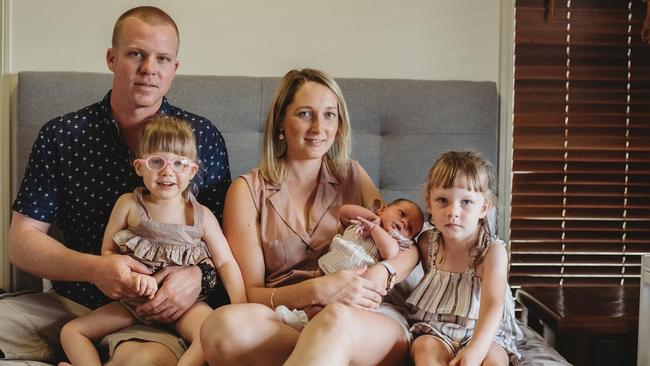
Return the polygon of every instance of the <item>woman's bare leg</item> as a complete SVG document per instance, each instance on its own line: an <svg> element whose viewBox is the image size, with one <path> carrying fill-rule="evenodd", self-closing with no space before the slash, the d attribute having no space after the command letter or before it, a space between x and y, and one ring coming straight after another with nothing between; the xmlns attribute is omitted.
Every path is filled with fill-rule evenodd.
<svg viewBox="0 0 650 366"><path fill-rule="evenodd" d="M259 304L247 303L245 304L234 304L221 307L213 311L204 322L201 328L200 338L204 354L209 365L282 365L293 349L300 334L296 330L282 323L280 318L269 307Z"/></svg>
<svg viewBox="0 0 650 366"><path fill-rule="evenodd" d="M396 321L385 315L373 311L357 309L339 304L333 304L326 307L310 321L301 334L293 352L285 364L287 366L322 365L399 365L406 364L408 357L408 341L403 328Z"/></svg>

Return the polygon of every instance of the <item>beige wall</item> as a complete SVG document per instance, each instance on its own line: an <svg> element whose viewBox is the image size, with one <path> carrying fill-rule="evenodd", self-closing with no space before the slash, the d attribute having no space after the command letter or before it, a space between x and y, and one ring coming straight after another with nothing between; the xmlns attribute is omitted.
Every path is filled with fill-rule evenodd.
<svg viewBox="0 0 650 366"><path fill-rule="evenodd" d="M319 67L339 77L490 80L496 82L498 75L499 0L331 0L327 1L299 0L245 0L237 1L193 0L189 1L160 0L147 2L169 12L177 20L181 33L181 74L203 74L276 76L293 67ZM122 0L11 0L11 20L10 71L15 72L25 70L72 70L107 72L104 61L105 50L109 45L112 26L118 15L138 2Z"/></svg>
<svg viewBox="0 0 650 366"><path fill-rule="evenodd" d="M158 6L169 12L177 22L181 33L180 74L279 76L293 67L312 67L324 69L336 77L484 80L499 82L499 74L500 0L334 0L324 1L302 0L244 0L236 1L214 0L152 0L145 4ZM115 19L126 9L144 3L124 0L2 0L2 6L3 82L6 92L0 94L0 103L5 106L0 114L0 125L3 136L0 152L0 176L5 177L0 183L0 225L3 239L0 243L0 287L6 287L9 282L4 249L12 197L7 186L9 173L9 151L6 144L9 127L9 107L16 73L23 70L108 72L104 58Z"/></svg>

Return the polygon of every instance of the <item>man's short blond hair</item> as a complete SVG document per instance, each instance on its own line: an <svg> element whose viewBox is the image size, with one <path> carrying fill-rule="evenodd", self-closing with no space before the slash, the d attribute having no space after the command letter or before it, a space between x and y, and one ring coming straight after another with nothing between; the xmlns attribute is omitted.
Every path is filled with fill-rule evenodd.
<svg viewBox="0 0 650 366"><path fill-rule="evenodd" d="M138 19L150 25L169 25L173 27L177 36L178 41L180 42L178 27L175 22L171 17L171 16L159 8L151 6L140 6L128 10L118 18L114 26L112 37L112 47L117 49L118 45L119 33L126 19L133 17Z"/></svg>

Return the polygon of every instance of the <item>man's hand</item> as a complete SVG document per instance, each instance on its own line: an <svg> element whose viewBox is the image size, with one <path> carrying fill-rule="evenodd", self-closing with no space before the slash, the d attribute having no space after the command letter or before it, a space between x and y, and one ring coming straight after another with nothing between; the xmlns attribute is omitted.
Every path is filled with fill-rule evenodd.
<svg viewBox="0 0 650 366"><path fill-rule="evenodd" d="M134 289L132 276L132 272L149 275L152 273L145 265L128 255L112 254L97 257L98 261L97 270L93 283L108 297L114 299L128 298L138 296L138 294Z"/></svg>
<svg viewBox="0 0 650 366"><path fill-rule="evenodd" d="M139 315L148 321L161 322L172 322L178 319L188 309L195 303L201 291L201 270L196 266L168 266L158 272L153 276L160 285L160 286L154 297L136 309Z"/></svg>

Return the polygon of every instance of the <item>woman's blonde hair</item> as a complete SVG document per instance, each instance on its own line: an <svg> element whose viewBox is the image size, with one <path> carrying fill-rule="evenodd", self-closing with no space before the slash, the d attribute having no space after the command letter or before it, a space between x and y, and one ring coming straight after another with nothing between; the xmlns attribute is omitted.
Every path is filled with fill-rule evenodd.
<svg viewBox="0 0 650 366"><path fill-rule="evenodd" d="M149 154L157 152L165 152L188 158L199 165L196 141L195 135L190 124L185 120L175 117L162 114L157 114L146 121L140 135L139 144L135 152L136 158L142 158L145 154ZM197 173L191 183L185 191L184 194L189 190L196 193L201 175Z"/></svg>
<svg viewBox="0 0 650 366"><path fill-rule="evenodd" d="M324 157L326 163L331 172L339 179L346 177L350 155L351 143L351 136L349 116L345 100L339 87L332 77L321 71L307 68L302 70L294 69L285 74L276 90L267 115L263 137L263 143L262 160L260 166L260 172L265 180L273 184L278 184L284 181L286 174L286 140L280 139L281 125L285 117L286 109L293 101L295 95L301 86L308 82L315 82L328 88L336 97L338 104L339 125L333 144Z"/></svg>
<svg viewBox="0 0 650 366"><path fill-rule="evenodd" d="M468 190L481 193L489 207L494 207L496 203L496 177L493 165L479 154L472 151L450 151L443 154L434 164L427 176L426 190L427 202L430 198L429 195L432 189L437 187L448 188L461 187ZM482 260L492 239L492 235L490 231L489 215L480 221L478 241L469 248L469 253L473 260L472 267L478 265Z"/></svg>

